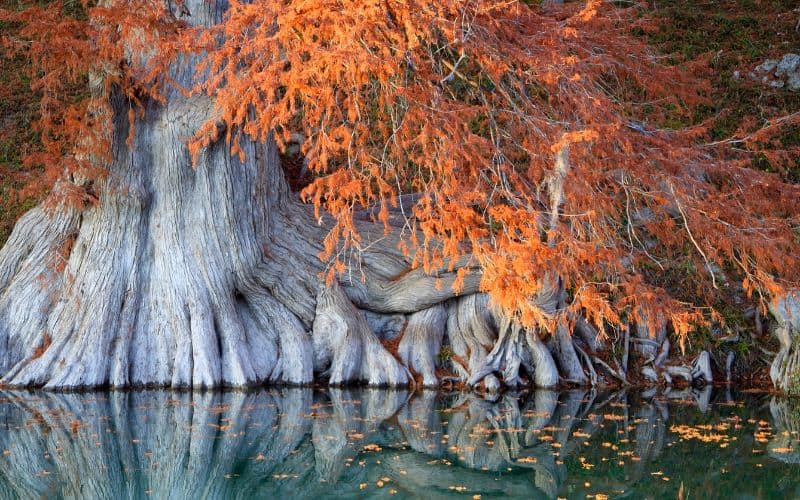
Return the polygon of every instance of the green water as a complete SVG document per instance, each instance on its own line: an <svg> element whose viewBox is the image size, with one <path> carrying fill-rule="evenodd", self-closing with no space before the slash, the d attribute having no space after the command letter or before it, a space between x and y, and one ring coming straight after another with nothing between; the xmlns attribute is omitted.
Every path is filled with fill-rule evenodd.
<svg viewBox="0 0 800 500"><path fill-rule="evenodd" d="M201 393L158 391L75 394L0 392L0 498L339 498L549 498L604 498L772 498L800 498L800 401L759 394L734 394L724 389L614 393L590 391L516 393L488 399L474 394L372 390L271 389L252 392Z"/></svg>

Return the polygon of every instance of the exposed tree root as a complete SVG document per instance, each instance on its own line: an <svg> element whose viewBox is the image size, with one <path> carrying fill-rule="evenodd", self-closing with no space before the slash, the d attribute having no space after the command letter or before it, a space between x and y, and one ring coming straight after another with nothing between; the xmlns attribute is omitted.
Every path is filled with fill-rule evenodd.
<svg viewBox="0 0 800 500"><path fill-rule="evenodd" d="M588 373L589 377L590 384L592 387L596 386L598 382L598 378L597 373L593 366L590 358L587 353L582 350L579 346L574 345L576 352L580 355L583 362L583 365Z"/></svg>
<svg viewBox="0 0 800 500"><path fill-rule="evenodd" d="M456 355L451 359L452 369L465 381L484 366L489 352L497 339L496 327L493 315L489 309L489 298L484 294L473 294L468 296L458 298L450 303L447 328L451 351ZM500 388L500 382L494 374L489 373L484 378L485 388L491 392Z"/></svg>
<svg viewBox="0 0 800 500"><path fill-rule="evenodd" d="M654 319L645 311L640 311L641 321L635 325L633 329L634 335L630 340L635 347L635 351L644 359L640 371L645 380L653 384L659 383L659 379L663 379L664 383L669 387L673 384L675 377L682 379L689 385L704 385L713 383L713 373L711 367L711 358L708 352L702 351L695 360L691 367L683 365L667 365L671 344L667 334L666 321L660 316Z"/></svg>
<svg viewBox="0 0 800 500"><path fill-rule="evenodd" d="M580 385L586 385L590 380L585 374L572 339L566 324L561 323L557 328L549 343L550 350L559 369L559 373L570 383Z"/></svg>
<svg viewBox="0 0 800 500"><path fill-rule="evenodd" d="M410 315L406 329L399 347L399 353L403 363L423 377L423 386L432 387L438 386L438 380L435 372L436 368L436 359L441 349L447 323L447 309L440 304Z"/></svg>
<svg viewBox="0 0 800 500"><path fill-rule="evenodd" d="M691 374L693 383L698 383L704 385L713 383L713 376L711 368L711 361L710 354L706 351L702 351L698 356L693 363Z"/></svg>
<svg viewBox="0 0 800 500"><path fill-rule="evenodd" d="M627 379L623 373L619 372L610 366L599 357L592 358L593 362L604 369L615 378L619 380L623 385L629 385Z"/></svg>
<svg viewBox="0 0 800 500"><path fill-rule="evenodd" d="M771 365L770 376L777 389L792 393L800 393L800 292L795 291L771 305L771 310L778 323L775 332L780 344L780 348Z"/></svg>
<svg viewBox="0 0 800 500"><path fill-rule="evenodd" d="M406 385L411 378L407 368L395 359L382 345L373 333L364 317L352 304L337 285L324 288L317 298L317 309L313 328L314 350L314 367L316 372L321 372L323 377L327 378L330 385L340 385L355 382L364 382L374 386L391 386Z"/></svg>
<svg viewBox="0 0 800 500"><path fill-rule="evenodd" d="M521 328L519 324L507 318L503 318L500 326L498 339L492 351L488 354L483 366L471 375L467 382L471 386L475 385L488 375L494 373L500 373L504 384L510 387L515 387L521 384L520 373L520 367L523 366L532 379L535 387L554 387L558 382L558 371L550 353L544 344L533 331Z"/></svg>

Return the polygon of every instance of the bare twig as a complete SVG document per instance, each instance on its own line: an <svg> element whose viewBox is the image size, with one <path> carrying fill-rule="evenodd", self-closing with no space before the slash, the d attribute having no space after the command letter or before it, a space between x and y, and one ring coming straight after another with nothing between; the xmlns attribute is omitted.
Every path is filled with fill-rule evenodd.
<svg viewBox="0 0 800 500"><path fill-rule="evenodd" d="M613 376L619 380L626 385L630 385L626 378L611 367L606 363L597 357L593 357L592 359L595 364L597 364L609 372Z"/></svg>
<svg viewBox="0 0 800 500"><path fill-rule="evenodd" d="M627 375L628 367L629 354L630 338L630 328L625 326L624 331L624 351L622 359L622 363L621 372Z"/></svg>
<svg viewBox="0 0 800 500"><path fill-rule="evenodd" d="M678 209L681 215L688 235L691 241L704 260L707 269L711 277L713 289L718 289L714 272L706 255L692 234L686 215L680 202L677 195L675 193L672 183L669 183L670 190L672 193Z"/></svg>
<svg viewBox="0 0 800 500"><path fill-rule="evenodd" d="M590 382L593 387L597 385L597 374L593 366L590 358L586 352L581 348L577 345L574 345L576 352L580 355L583 360L589 374Z"/></svg>

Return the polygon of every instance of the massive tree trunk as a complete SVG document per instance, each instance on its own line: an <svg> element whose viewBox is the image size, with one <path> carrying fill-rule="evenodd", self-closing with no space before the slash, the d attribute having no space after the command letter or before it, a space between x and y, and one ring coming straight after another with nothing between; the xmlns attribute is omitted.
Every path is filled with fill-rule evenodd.
<svg viewBox="0 0 800 500"><path fill-rule="evenodd" d="M325 265L318 258L331 221L318 220L287 186L275 142L256 143L241 136L244 158L234 155L224 140L207 147L193 165L185 141L214 114L210 97L187 97L171 89L163 102L146 101L131 130L127 111L134 105L119 93L112 93L113 153L107 176L91 185L99 200L96 206L81 210L62 205L50 210L35 208L21 219L0 255L0 372L2 385L56 388L150 386L187 387L244 386L268 382L307 384L319 378L334 384L365 382L376 385L404 385L418 372L425 385L437 385L437 359L451 316L459 312L458 302L478 291L479 272L471 272L458 299L452 305L454 272L443 271L432 277L410 267L410 259L397 249L397 238L365 218L359 228L369 248L335 286L327 287L321 277ZM529 344L536 332L516 336L520 342L508 342L504 330L501 341L511 367L525 359L538 379L556 383L553 360L540 344ZM222 19L226 2L185 1L192 23L209 25ZM185 56L173 65L170 77L187 88L196 82L196 56ZM401 352L389 352L380 341L384 325L399 323L402 335ZM498 336L494 329L480 336L488 353ZM483 360L478 355L459 378L466 380ZM452 334L471 335L479 323L471 322ZM480 309L472 308L472 314L487 315L485 300ZM58 188L86 180L65 179ZM536 368L530 364L541 357L544 364ZM536 346L533 356L523 351ZM517 384L517 372L508 372Z"/></svg>

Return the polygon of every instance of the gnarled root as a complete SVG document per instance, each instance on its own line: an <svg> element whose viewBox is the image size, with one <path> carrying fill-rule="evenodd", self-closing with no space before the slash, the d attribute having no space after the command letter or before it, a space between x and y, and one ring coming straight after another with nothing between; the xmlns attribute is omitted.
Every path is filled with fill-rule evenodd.
<svg viewBox="0 0 800 500"><path fill-rule="evenodd" d="M672 385L674 376L681 378L691 385L704 385L713 383L713 373L711 367L711 355L706 351L702 351L694 361L691 367L683 365L677 366L667 365L671 344L667 334L667 328L666 323L660 314L654 319L647 311L639 310L640 320L633 329L634 336L630 339L635 346L635 350L644 359L644 363L640 370L641 375L651 383L658 383L660 375L668 386Z"/></svg>
<svg viewBox="0 0 800 500"><path fill-rule="evenodd" d="M795 393L800 392L800 291L793 291L771 305L770 309L778 324L774 332L780 343L780 349L772 363L770 371L770 376L776 388L789 393Z"/></svg>
<svg viewBox="0 0 800 500"><path fill-rule="evenodd" d="M531 377L535 386L544 388L555 386L558 382L558 371L554 361L549 351L545 345L532 330L524 329L517 323L507 318L503 318L500 328L498 339L494 347L487 357L483 367L471 375L467 382L469 386L474 386L486 376L495 372L502 373L503 382L509 386L514 387L520 384L519 370L522 364Z"/></svg>
<svg viewBox="0 0 800 500"><path fill-rule="evenodd" d="M60 216L54 219L43 208L35 208L23 216L16 225L6 245L0 249L0 354L0 375L4 374L13 366L26 358L32 351L43 352L52 342L51 335L41 335L47 328L47 317L40 313L51 308L66 277L62 270L79 224L79 212L70 206L59 209Z"/></svg>
<svg viewBox="0 0 800 500"><path fill-rule="evenodd" d="M586 385L589 380L585 374L572 339L566 324L562 323L557 326L556 330L549 343L550 350L562 376L569 382L580 385Z"/></svg>
<svg viewBox="0 0 800 500"><path fill-rule="evenodd" d="M399 346L398 352L404 364L422 376L424 386L429 387L438 386L438 379L436 375L436 359L441 349L447 322L447 312L445 307L440 304L410 315L404 334Z"/></svg>
<svg viewBox="0 0 800 500"><path fill-rule="evenodd" d="M493 315L489 309L489 297L485 294L473 294L455 299L450 305L447 325L449 342L454 355L451 359L452 367L462 380L468 380L472 374L480 370L485 364L488 354L497 338L496 327ZM500 388L500 381L493 373L487 373L483 380L485 388L489 391L495 391Z"/></svg>
<svg viewBox="0 0 800 500"><path fill-rule="evenodd" d="M330 385L341 385L351 382L362 381L375 386L387 385L391 386L406 385L411 378L407 368L399 362L383 346L374 335L367 321L344 294L335 282L332 286L323 288L317 298L317 309L313 327L314 355L314 366L316 371L327 377Z"/></svg>
<svg viewBox="0 0 800 500"><path fill-rule="evenodd" d="M706 351L702 351L698 356L693 363L691 373L692 379L692 383L704 385L713 383L713 376L711 368L711 359L710 354Z"/></svg>
<svg viewBox="0 0 800 500"><path fill-rule="evenodd" d="M791 345L787 347L782 347L774 359L770 369L770 376L776 388L789 393L796 393L800 387L800 347Z"/></svg>
<svg viewBox="0 0 800 500"><path fill-rule="evenodd" d="M666 366L665 371L672 377L680 377L684 379L687 383L691 384L692 380L691 369L685 366Z"/></svg>

